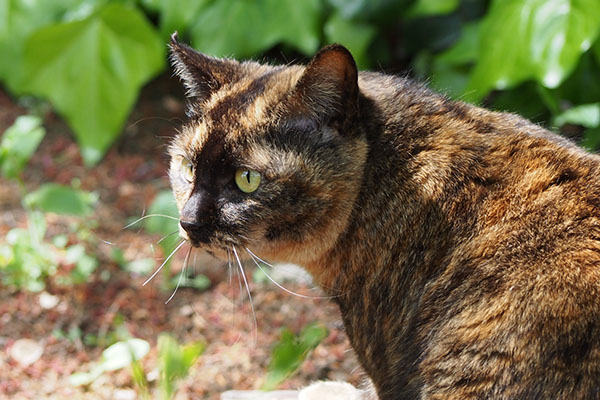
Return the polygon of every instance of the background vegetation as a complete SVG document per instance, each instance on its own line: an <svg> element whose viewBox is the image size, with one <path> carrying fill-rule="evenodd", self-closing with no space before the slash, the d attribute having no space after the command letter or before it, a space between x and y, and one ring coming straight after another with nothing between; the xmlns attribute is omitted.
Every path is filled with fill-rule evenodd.
<svg viewBox="0 0 600 400"><path fill-rule="evenodd" d="M68 124L88 173L92 173L121 133L144 85L171 73L167 59L168 35L177 30L181 39L207 54L224 57L251 58L275 62L304 62L323 45L338 41L349 48L361 68L409 75L452 97L503 111L517 112L594 150L600 146L600 0L0 0L0 87L30 113L13 119L0 138L0 183L18 191L20 220L17 226L9 226L0 242L0 289L8 288L10 294L84 285L91 280L109 282L112 273L99 265L110 263L131 276L148 276L156 266L153 257L130 259L119 246L112 245L109 257L100 255L98 247L107 242L96 233L102 224L97 211L103 200L97 188L83 187L79 179L33 185L28 181L27 166L45 136L50 108ZM153 387L139 360L151 351L150 343L133 335L120 315L114 311L111 322L96 331L82 324L53 330L54 338L104 350L91 365L70 376L72 385L88 385L104 373L129 366L140 397L150 397ZM273 351L262 387L270 389L280 386L322 340L333 334L321 325L307 324L295 334L284 329ZM180 346L174 338L163 335L156 341L157 389L162 398L171 398L176 391L175 381L183 380L206 346L202 341ZM176 247L177 220L148 219L138 222L147 232L167 236L158 244L166 256ZM181 280L164 268L163 290L186 286L202 292L212 285L206 276L198 275ZM152 214L175 215L172 198L168 189L158 193L148 211ZM258 270L253 282L265 281ZM130 226L131 220L122 220L120 226Z"/></svg>
<svg viewBox="0 0 600 400"><path fill-rule="evenodd" d="M84 160L90 166L96 164L120 132L143 84L167 69L166 46L168 35L176 30L195 47L208 54L241 58L260 57L264 54L292 59L299 55L310 56L325 43L340 42L350 48L361 68L406 70L452 96L504 110L513 110L558 129L571 123L586 128L585 143L594 148L600 140L599 121L600 77L600 1L591 0L263 0L0 0L0 81L16 96L31 95L46 99L68 122L78 140Z"/></svg>

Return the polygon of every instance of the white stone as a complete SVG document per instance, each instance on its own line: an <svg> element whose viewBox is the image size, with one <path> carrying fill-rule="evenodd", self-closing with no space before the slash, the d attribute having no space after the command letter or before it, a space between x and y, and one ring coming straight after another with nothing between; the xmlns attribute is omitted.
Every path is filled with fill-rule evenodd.
<svg viewBox="0 0 600 400"><path fill-rule="evenodd" d="M13 345L10 350L10 354L13 359L22 366L28 366L32 364L38 360L42 355L44 349L42 345L35 341L31 339L18 339Z"/></svg>

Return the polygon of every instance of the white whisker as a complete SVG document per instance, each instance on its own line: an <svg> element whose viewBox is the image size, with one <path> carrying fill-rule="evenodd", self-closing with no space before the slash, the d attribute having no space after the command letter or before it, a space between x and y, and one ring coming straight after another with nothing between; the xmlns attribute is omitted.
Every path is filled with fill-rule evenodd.
<svg viewBox="0 0 600 400"><path fill-rule="evenodd" d="M243 267L234 244L232 248L239 267L240 272L244 281L249 299L253 315L254 327L254 345L256 346L258 339L258 331L257 320L255 310L248 283Z"/></svg>
<svg viewBox="0 0 600 400"><path fill-rule="evenodd" d="M161 214L150 214L141 217L127 225L122 228L122 230L124 230L148 218L153 217L161 217L179 221L179 218L174 217L172 216Z"/></svg>
<svg viewBox="0 0 600 400"><path fill-rule="evenodd" d="M186 272L187 263L191 252L192 251L192 247L190 247L184 259L183 267L178 280L176 287L171 295L165 303L166 304L167 304L173 299L179 288L182 280Z"/></svg>
<svg viewBox="0 0 600 400"><path fill-rule="evenodd" d="M271 282L281 289L289 294L308 299L330 299L335 296L310 296L297 293L284 287L272 278L258 262L252 252L246 247L246 250L256 265L266 276Z"/></svg>
<svg viewBox="0 0 600 400"><path fill-rule="evenodd" d="M187 241L182 241L171 253L163 262L157 270L144 282L142 286L144 286L153 279L169 260L186 242Z"/></svg>
<svg viewBox="0 0 600 400"><path fill-rule="evenodd" d="M342 296L344 293L339 294L330 296L307 296L295 293L283 287L271 278L267 272L258 264L257 260L270 267L275 268L273 265L259 257L246 247L245 249L248 253L252 259L266 276L270 280L279 287L283 290L291 294L297 295L301 297L315 299L330 299ZM326 287L326 289L335 290L334 288L330 288Z"/></svg>
<svg viewBox="0 0 600 400"><path fill-rule="evenodd" d="M232 279L233 269L231 265L231 253L229 248L227 248L228 260L229 282L229 286L233 296L231 312L232 312L232 321L236 322L237 299L236 293L233 288ZM238 289L237 293L238 293L241 300L242 286L239 272L236 274L238 281ZM238 343L241 339L241 333L238 332L238 334L233 344Z"/></svg>
<svg viewBox="0 0 600 400"><path fill-rule="evenodd" d="M158 244L159 244L166 239L171 236L178 233L180 231L176 230L178 231L174 231L162 237L157 243Z"/></svg>

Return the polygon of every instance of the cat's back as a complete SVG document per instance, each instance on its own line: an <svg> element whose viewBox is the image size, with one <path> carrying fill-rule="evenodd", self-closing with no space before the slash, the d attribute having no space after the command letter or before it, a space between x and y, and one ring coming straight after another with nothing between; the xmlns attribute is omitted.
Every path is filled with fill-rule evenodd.
<svg viewBox="0 0 600 400"><path fill-rule="evenodd" d="M368 103L367 112L379 120L378 133L366 133L383 162L374 156L371 162L394 169L395 174L379 185L390 193L398 193L396 209L403 209L404 220L395 221L396 235L414 237L414 242L433 249L423 251L424 260L442 247L449 248L442 257L420 267L424 271L436 271L422 281L428 281L413 310L422 346L419 369L425 395L436 395L440 398L469 398L475 394L481 398L597 398L600 394L600 157L582 150L567 140L515 115L490 111L467 104L450 100L406 79L371 73L360 74L359 83ZM423 214L409 209L408 197L416 207L435 209L436 222L419 220ZM438 243L426 242L433 235ZM418 260L418 254L407 253Z"/></svg>

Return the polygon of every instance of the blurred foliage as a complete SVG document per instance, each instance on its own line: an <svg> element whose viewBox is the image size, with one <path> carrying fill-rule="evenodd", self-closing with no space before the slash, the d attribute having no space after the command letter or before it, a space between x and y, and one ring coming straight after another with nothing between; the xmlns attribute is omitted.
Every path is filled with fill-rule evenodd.
<svg viewBox="0 0 600 400"><path fill-rule="evenodd" d="M288 328L283 328L279 342L275 344L271 355L271 359L264 382L261 388L263 390L271 390L275 389L287 378L297 371L310 352L316 348L322 340L326 338L329 332L325 326L317 323L312 323L305 326L298 336L295 336Z"/></svg>
<svg viewBox="0 0 600 400"><path fill-rule="evenodd" d="M167 334L163 333L158 338L158 368L159 375L158 388L161 396L151 397L150 392L149 381L139 361L150 352L150 345L147 341L137 338L130 338L114 343L104 350L100 360L87 372L77 372L68 377L72 386L90 385L104 373L121 369L131 366L133 379L137 387L140 398L158 398L166 400L172 399L176 392L177 381L186 377L190 370L206 347L203 342L195 342L185 345L180 345L177 341Z"/></svg>
<svg viewBox="0 0 600 400"><path fill-rule="evenodd" d="M176 391L176 382L186 377L190 369L204 350L206 346L203 342L196 342L186 345L179 345L176 340L167 334L162 333L158 339L159 365L160 376L159 376L160 398L164 400L172 399Z"/></svg>
<svg viewBox="0 0 600 400"><path fill-rule="evenodd" d="M74 386L86 385L90 384L105 372L118 370L128 366L144 357L150 351L150 345L146 340L135 338L131 338L113 344L104 350L100 361L87 372L78 372L73 374L69 377L70 383Z"/></svg>
<svg viewBox="0 0 600 400"><path fill-rule="evenodd" d="M569 118L557 118L571 108L597 103L600 98L600 1L594 0L199 0L0 0L0 81L16 95L30 94L48 99L69 124L78 140L86 165L95 165L119 134L143 84L166 68L167 36L176 30L197 49L213 55L243 58L263 56L281 58L310 56L326 43L340 42L351 50L361 68L401 70L408 69L418 78L427 79L433 87L454 97L482 103L491 108L518 112L535 121L553 123L550 127L571 132L574 125L587 146L594 146L600 141L598 125L574 111Z"/></svg>
<svg viewBox="0 0 600 400"><path fill-rule="evenodd" d="M36 190L28 193L22 178L23 169L31 158L45 134L40 117L25 115L18 118L13 125L6 130L0 142L0 170L4 177L17 183L21 193L21 201L27 220L27 228L14 228L9 231L4 239L0 240L0 277L3 284L18 289L23 288L30 291L40 291L44 289L47 278L55 274L61 265L70 270L68 274L56 278L62 284L75 284L84 282L96 269L98 261L87 253L83 243L71 244L65 235L56 235L50 244L46 239L47 227L45 212L78 217L72 225L72 230L81 242L89 244L93 241L90 229L95 222L91 219L82 219L91 213L97 200L97 194L83 191L73 185L66 186L49 183L43 185Z"/></svg>

